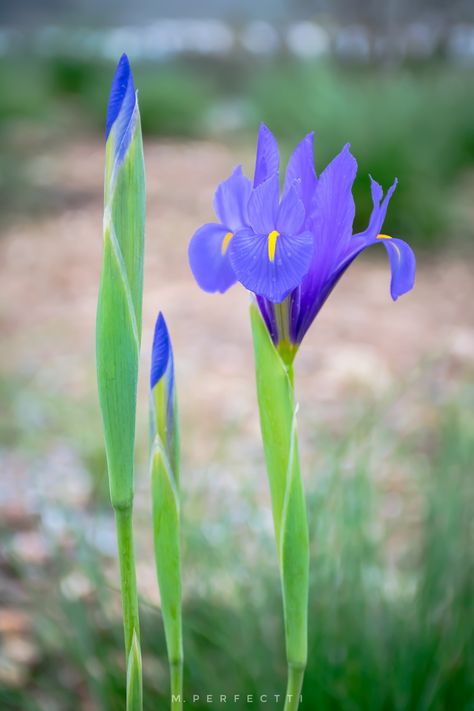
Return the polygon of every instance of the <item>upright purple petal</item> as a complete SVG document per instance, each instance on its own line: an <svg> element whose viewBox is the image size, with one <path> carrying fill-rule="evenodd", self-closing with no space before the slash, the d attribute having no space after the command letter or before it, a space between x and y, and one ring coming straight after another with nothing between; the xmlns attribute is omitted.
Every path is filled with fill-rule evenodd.
<svg viewBox="0 0 474 711"><path fill-rule="evenodd" d="M352 235L352 227L355 211L355 206L352 194L352 187L357 171L357 164L349 149L349 145L346 145L341 152L333 159L320 176L315 193L314 206L312 215L315 238L315 254L318 260L332 260L343 252Z"/></svg>
<svg viewBox="0 0 474 711"><path fill-rule="evenodd" d="M150 387L152 390L161 379L162 379L168 368L172 363L173 358L171 344L167 327L163 314L160 311L155 326L152 350L150 378Z"/></svg>
<svg viewBox="0 0 474 711"><path fill-rule="evenodd" d="M314 237L314 250L312 264L300 287L298 296L299 308L293 310L292 330L296 342L300 342L334 285L334 273L340 261L346 253L351 239L355 208L352 192L352 187L357 169L357 164L347 144L321 174L316 188L311 219L311 224Z"/></svg>
<svg viewBox="0 0 474 711"><path fill-rule="evenodd" d="M166 448L167 455L176 475L179 458L179 439L177 435L176 418L176 396L173 351L166 322L162 313L160 312L156 322L152 350L150 382L152 396L151 400L152 406L153 430Z"/></svg>
<svg viewBox="0 0 474 711"><path fill-rule="evenodd" d="M307 271L311 262L313 247L313 237L311 233L307 232L292 237L281 234L277 239L274 259L269 259L268 234L256 234L249 230L243 230L236 233L231 242L229 250L230 260L237 279L248 289L258 296L262 296L275 303L279 303L300 283Z"/></svg>
<svg viewBox="0 0 474 711"><path fill-rule="evenodd" d="M106 125L106 139L108 138L110 131L124 104L126 105L126 113L130 117L132 113L135 101L135 91L132 72L128 58L126 54L122 54L117 66L112 83L107 110Z"/></svg>
<svg viewBox="0 0 474 711"><path fill-rule="evenodd" d="M260 126L257 144L255 169L253 186L256 187L273 175L279 171L279 151L277 142L274 136L268 127L263 122Z"/></svg>
<svg viewBox="0 0 474 711"><path fill-rule="evenodd" d="M267 234L275 229L276 222L279 206L279 181L277 173L273 175L263 182L251 192L248 205L248 212L249 222L255 233Z"/></svg>
<svg viewBox="0 0 474 711"><path fill-rule="evenodd" d="M113 147L113 154L114 174L124 159L132 139L138 114L138 103L131 70L127 56L123 54L120 60L113 79L107 112L106 127L106 139Z"/></svg>
<svg viewBox="0 0 474 711"><path fill-rule="evenodd" d="M293 153L289 160L286 172L284 190L284 194L295 184L299 199L301 199L308 214L309 214L317 183L317 178L314 163L314 151L313 147L314 137L314 132L311 132L302 140Z"/></svg>
<svg viewBox="0 0 474 711"><path fill-rule="evenodd" d="M370 175L373 208L367 229L361 233L354 236L354 239L361 238L371 240L376 238L381 231L385 218L389 202L397 186L398 181L397 178L387 192L386 196L383 200L383 189Z"/></svg>
<svg viewBox="0 0 474 711"><path fill-rule="evenodd" d="M223 225L233 232L248 226L248 213L247 206L252 187L249 179L243 175L241 166L237 166L230 177L219 185L216 191L214 199L214 206L216 214Z"/></svg>
<svg viewBox="0 0 474 711"><path fill-rule="evenodd" d="M303 203L299 198L295 187L291 186L288 191L284 195L279 208L276 220L276 229L281 233L288 235L294 235L299 233L302 229L305 217L305 211Z"/></svg>
<svg viewBox="0 0 474 711"><path fill-rule="evenodd" d="M189 260L192 272L198 284L203 290L211 293L216 292L224 292L237 281L229 260L228 245L234 238L225 226L213 223L205 225L196 231L191 240L188 251Z"/></svg>

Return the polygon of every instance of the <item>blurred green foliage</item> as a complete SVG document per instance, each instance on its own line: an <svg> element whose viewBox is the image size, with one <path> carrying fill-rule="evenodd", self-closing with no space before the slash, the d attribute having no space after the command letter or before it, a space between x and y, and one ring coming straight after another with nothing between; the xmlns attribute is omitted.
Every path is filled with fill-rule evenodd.
<svg viewBox="0 0 474 711"><path fill-rule="evenodd" d="M139 90L143 129L149 135L180 137L216 136L228 140L229 127L236 138L241 133L253 142L260 119L266 122L275 132L288 155L290 149L308 130L315 130L318 171L347 142L351 143L361 169L354 188L357 206L356 229L365 227L371 208L368 172L387 188L396 176L400 181L387 222L387 231L407 238L419 245L427 246L471 235L468 192L474 159L474 71L464 68L434 64L409 66L393 69L370 67L341 67L324 63L305 63L280 59L273 61L211 61L197 59L165 64L138 63L134 68ZM113 65L105 62L94 62L69 57L37 58L24 59L5 58L0 66L0 144L9 149L11 128L33 123L45 127L63 139L86 129L101 133ZM0 192L15 194L22 179L22 161L13 161L10 149L0 161ZM8 208L6 196L2 203Z"/></svg>
<svg viewBox="0 0 474 711"><path fill-rule="evenodd" d="M398 439L384 421L385 406L379 406L355 423L351 435L341 442L321 431L317 434L318 456L308 493L312 548L309 662L303 692L302 711L446 711L471 711L474 694L474 562L472 540L474 422L471 397L467 388L463 396L441 403L430 426L417 427L406 440ZM201 698L189 706L198 710L221 707L217 695L254 694L253 709L281 707L273 702L259 702L259 693L282 694L285 676L278 576L271 532L258 526L262 503L254 493L240 492L239 499L223 501L221 509L200 520L195 500L184 500L186 695ZM1 707L28 711L57 708L66 711L78 708L78 697L87 708L114 711L123 707L122 630L118 612L119 592L110 588L97 552L82 540L73 554L59 550L45 582L18 569L35 607L35 632L41 655L31 680L22 689L0 688ZM142 605L145 708L166 707L168 684L165 644L159 612L148 604ZM65 583L72 574L89 580L88 594L75 597ZM403 504L398 514L387 518L380 515L390 497ZM388 466L392 472L384 485L377 477ZM205 695L214 693L214 703L208 703ZM47 584L48 606L42 605ZM245 519L235 515L238 507ZM234 707L247 707L243 700Z"/></svg>

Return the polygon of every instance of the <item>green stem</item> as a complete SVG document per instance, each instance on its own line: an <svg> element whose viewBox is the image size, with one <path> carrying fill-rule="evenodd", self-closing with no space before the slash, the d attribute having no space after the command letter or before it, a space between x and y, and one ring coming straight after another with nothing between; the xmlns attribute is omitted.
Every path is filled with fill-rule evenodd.
<svg viewBox="0 0 474 711"><path fill-rule="evenodd" d="M138 604L135 563L132 520L132 506L125 509L115 509L115 515L120 572L125 646L127 661L131 649L134 631L139 643L140 639Z"/></svg>
<svg viewBox="0 0 474 711"><path fill-rule="evenodd" d="M171 689L171 711L182 711L183 705L183 661L181 660L170 663Z"/></svg>
<svg viewBox="0 0 474 711"><path fill-rule="evenodd" d="M305 667L296 666L289 664L288 669L288 678L285 702L284 711L297 711L299 705L304 675Z"/></svg>

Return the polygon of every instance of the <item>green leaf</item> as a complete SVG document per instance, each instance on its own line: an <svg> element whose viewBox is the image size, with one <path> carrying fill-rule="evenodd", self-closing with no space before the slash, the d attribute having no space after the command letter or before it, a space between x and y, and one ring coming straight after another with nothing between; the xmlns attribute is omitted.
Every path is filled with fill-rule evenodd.
<svg viewBox="0 0 474 711"><path fill-rule="evenodd" d="M140 122L137 116L133 138L123 161L114 175L110 165L110 145L107 146L104 219L104 244L103 263L98 303L96 341L98 390L104 428L111 498L114 507L124 509L130 506L133 498L133 469L138 368L141 331L145 202L144 167Z"/></svg>
<svg viewBox="0 0 474 711"><path fill-rule="evenodd" d="M156 567L161 599L161 607L164 624L170 665L180 664L183 658L182 643L181 596L180 529L180 517L178 493L176 487L175 480L165 453L159 444L155 443L151 459L151 481L154 543Z"/></svg>
<svg viewBox="0 0 474 711"><path fill-rule="evenodd" d="M309 565L309 549L306 507L299 461L296 420L296 407L290 369L285 366L270 337L267 329L256 306L252 304L250 311L254 346L258 402L263 443L271 494L274 525L279 559L285 621L285 633L288 662L297 667L305 667L307 655L307 620Z"/></svg>
<svg viewBox="0 0 474 711"><path fill-rule="evenodd" d="M132 643L128 657L127 668L126 711L141 711L143 706L142 691L142 664L140 648L135 631L133 635Z"/></svg>

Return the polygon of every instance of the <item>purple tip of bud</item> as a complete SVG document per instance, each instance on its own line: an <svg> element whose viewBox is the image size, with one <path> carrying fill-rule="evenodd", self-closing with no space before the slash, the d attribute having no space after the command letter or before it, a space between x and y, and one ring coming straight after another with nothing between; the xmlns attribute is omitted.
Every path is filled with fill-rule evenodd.
<svg viewBox="0 0 474 711"><path fill-rule="evenodd" d="M135 90L132 72L127 55L123 53L119 61L112 83L107 110L106 125L106 130L105 134L107 140L113 125L117 119L123 107L125 110L126 116L121 123L126 128L132 115L135 103Z"/></svg>
<svg viewBox="0 0 474 711"><path fill-rule="evenodd" d="M152 350L150 381L150 387L152 390L161 379L165 373L172 358L172 350L171 343L166 323L163 315L160 311L156 322Z"/></svg>

